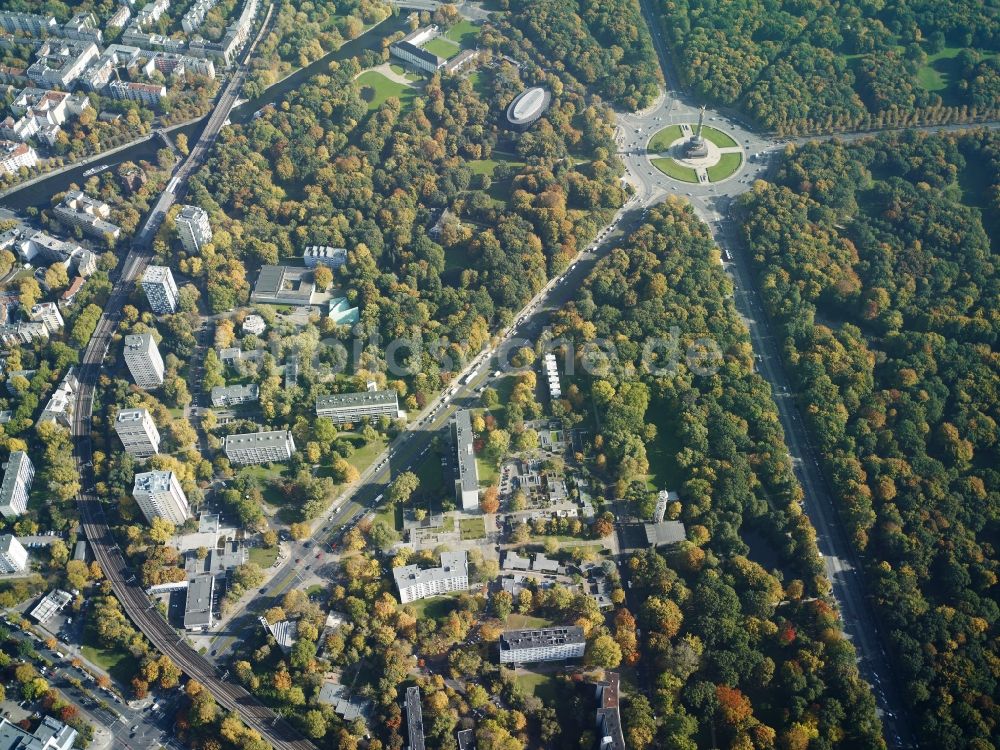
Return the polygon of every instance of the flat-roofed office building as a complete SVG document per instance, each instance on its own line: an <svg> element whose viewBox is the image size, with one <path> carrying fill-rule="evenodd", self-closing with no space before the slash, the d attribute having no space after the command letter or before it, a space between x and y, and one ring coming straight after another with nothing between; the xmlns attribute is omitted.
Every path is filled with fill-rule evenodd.
<svg viewBox="0 0 1000 750"><path fill-rule="evenodd" d="M399 412L397 391L392 390L344 393L318 396L316 400L316 416L330 419L336 423L356 422L366 418L372 418L385 415L395 418Z"/></svg>
<svg viewBox="0 0 1000 750"><path fill-rule="evenodd" d="M137 458L147 458L157 453L160 442L160 436L149 411L143 408L138 409L124 409L119 411L115 421L115 429L127 453Z"/></svg>
<svg viewBox="0 0 1000 750"><path fill-rule="evenodd" d="M195 577L188 585L185 605L184 620L184 629L191 631L200 631L211 628L214 622L213 602L215 585L215 576L211 574L204 574Z"/></svg>
<svg viewBox="0 0 1000 750"><path fill-rule="evenodd" d="M295 451L295 445L291 432L286 430L274 431L238 434L226 436L224 446L225 454L232 464L240 465L287 461Z"/></svg>

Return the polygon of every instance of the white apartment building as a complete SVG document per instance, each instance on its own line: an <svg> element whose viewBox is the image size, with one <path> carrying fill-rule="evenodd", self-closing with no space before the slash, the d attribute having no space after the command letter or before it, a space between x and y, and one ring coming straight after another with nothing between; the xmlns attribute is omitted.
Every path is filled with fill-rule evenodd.
<svg viewBox="0 0 1000 750"><path fill-rule="evenodd" d="M274 431L238 434L226 436L224 446L225 454L232 464L239 465L287 461L295 451L295 445L291 432L286 430Z"/></svg>
<svg viewBox="0 0 1000 750"><path fill-rule="evenodd" d="M242 332L245 334L262 335L266 329L266 324L263 318L259 315L251 314L246 317L242 324Z"/></svg>
<svg viewBox="0 0 1000 750"><path fill-rule="evenodd" d="M145 516L150 523L157 517L166 519L179 526L192 515L185 495L175 474L170 471L153 471L136 474L134 479L133 496Z"/></svg>
<svg viewBox="0 0 1000 750"><path fill-rule="evenodd" d="M403 604L448 592L469 590L468 565L465 551L459 552L443 552L441 556L441 566L422 570L416 565L401 566L393 569L393 576L399 592L400 600Z"/></svg>
<svg viewBox="0 0 1000 750"><path fill-rule="evenodd" d="M90 63L100 55L99 48L93 42L52 38L46 41L38 49L36 61L27 68L27 77L38 86L45 88L57 87L66 90L71 89L73 84L83 73Z"/></svg>
<svg viewBox="0 0 1000 750"><path fill-rule="evenodd" d="M44 16L30 13L3 11L0 15L0 26L5 31L12 34L24 34L34 36L43 36L55 32L58 27L56 20L53 16L49 15Z"/></svg>
<svg viewBox="0 0 1000 750"><path fill-rule="evenodd" d="M309 246L305 248L303 259L305 266L310 268L314 268L321 264L326 265L332 268L338 268L346 264L347 260L347 249L328 246Z"/></svg>
<svg viewBox="0 0 1000 750"><path fill-rule="evenodd" d="M149 332L141 334L133 334L125 337L124 348L124 358L130 372L136 384L142 388L150 389L162 385L164 377L164 364L155 341Z"/></svg>
<svg viewBox="0 0 1000 750"><path fill-rule="evenodd" d="M77 736L77 730L50 716L44 716L36 729L31 733L4 718L0 719L0 747L12 749L19 748L26 750L72 750Z"/></svg>
<svg viewBox="0 0 1000 750"><path fill-rule="evenodd" d="M5 534L0 537L0 573L7 574L22 572L27 569L28 557L28 553L18 540L12 534Z"/></svg>
<svg viewBox="0 0 1000 750"><path fill-rule="evenodd" d="M111 82L108 87L111 97L119 100L136 101L150 107L156 106L167 94L166 85L116 80Z"/></svg>
<svg viewBox="0 0 1000 750"><path fill-rule="evenodd" d="M32 168L36 166L38 161L37 154L33 148L26 144L8 140L0 140L0 171L9 174L16 174L21 167Z"/></svg>
<svg viewBox="0 0 1000 750"><path fill-rule="evenodd" d="M35 304L31 309L30 313L30 317L32 321L40 322L44 324L50 333L55 333L64 327L64 320L60 312L56 303L50 302Z"/></svg>
<svg viewBox="0 0 1000 750"><path fill-rule="evenodd" d="M141 283L152 311L157 314L167 314L176 312L178 300L178 290L171 271L169 267L150 265L145 271Z"/></svg>
<svg viewBox="0 0 1000 750"><path fill-rule="evenodd" d="M211 241L212 237L212 232L207 213L201 208L189 205L185 205L177 216L175 222L178 235L185 250L192 254L196 254L203 245Z"/></svg>
<svg viewBox="0 0 1000 750"><path fill-rule="evenodd" d="M228 407L242 404L255 402L259 400L259 388L257 384L251 384L227 386L217 386L212 388L211 393L211 401L214 407Z"/></svg>
<svg viewBox="0 0 1000 750"><path fill-rule="evenodd" d="M384 415L396 418L399 412L397 391L392 390L344 393L318 396L316 400L316 416L330 419L336 423L356 422L366 418L372 418Z"/></svg>
<svg viewBox="0 0 1000 750"><path fill-rule="evenodd" d="M25 451L13 451L5 467L5 473L0 488L0 513L8 520L20 516L26 510L29 493L35 472L34 466Z"/></svg>
<svg viewBox="0 0 1000 750"><path fill-rule="evenodd" d="M111 208L107 203L91 197L78 190L73 190L66 193L62 201L53 209L53 213L60 222L70 227L77 226L86 234L102 239L108 234L117 239L122 232L119 227L107 220L111 213Z"/></svg>
<svg viewBox="0 0 1000 750"><path fill-rule="evenodd" d="M143 408L138 409L124 409L118 412L115 423L115 429L127 453L135 457L144 458L157 454L160 441L160 436L150 412Z"/></svg>
<svg viewBox="0 0 1000 750"><path fill-rule="evenodd" d="M390 54L395 57L419 69L432 74L445 66L446 61L435 54L423 49L423 45L437 36L439 32L436 24L414 30L402 39L390 45Z"/></svg>
<svg viewBox="0 0 1000 750"><path fill-rule="evenodd" d="M586 644L583 629L578 626L566 626L527 630L513 630L502 633L500 637L500 663L526 663L561 660L583 657Z"/></svg>

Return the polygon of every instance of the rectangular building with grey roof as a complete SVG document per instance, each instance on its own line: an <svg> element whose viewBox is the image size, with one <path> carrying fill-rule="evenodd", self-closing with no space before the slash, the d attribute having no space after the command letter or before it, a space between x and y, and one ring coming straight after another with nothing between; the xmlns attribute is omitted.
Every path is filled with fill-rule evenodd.
<svg viewBox="0 0 1000 750"><path fill-rule="evenodd" d="M563 660L583 657L586 643L582 627L576 626L566 626L535 629L505 631L500 637L500 663L527 663L545 661Z"/></svg>
<svg viewBox="0 0 1000 750"><path fill-rule="evenodd" d="M0 487L0 512L6 519L13 519L25 512L29 493L35 472L33 464L25 451L13 451L6 466L2 483Z"/></svg>
<svg viewBox="0 0 1000 750"><path fill-rule="evenodd" d="M220 407L227 407L247 403L255 402L259 400L259 386L251 383L246 385L218 386L213 387L211 391L211 399L213 406Z"/></svg>
<svg viewBox="0 0 1000 750"><path fill-rule="evenodd" d="M199 631L211 628L214 622L213 609L213 602L215 582L215 576L210 574L196 576L188 585L184 616L184 629L192 631Z"/></svg>
<svg viewBox="0 0 1000 750"><path fill-rule="evenodd" d="M287 461L295 451L295 446L292 434L286 430L249 433L230 435L225 438L224 450L231 463L239 465Z"/></svg>
<svg viewBox="0 0 1000 750"><path fill-rule="evenodd" d="M458 477L455 481L456 497L463 510L474 510L479 508L479 487L478 470L474 450L474 435L471 423L471 410L461 410L456 413L455 424L455 441L457 456Z"/></svg>
<svg viewBox="0 0 1000 750"><path fill-rule="evenodd" d="M441 556L441 566L422 570L416 565L410 565L394 568L393 573L402 604L447 592L469 590L467 553L463 552L444 552Z"/></svg>
<svg viewBox="0 0 1000 750"><path fill-rule="evenodd" d="M316 400L316 416L330 419L336 423L347 423L359 421L364 418L370 418L386 415L392 418L397 417L399 412L397 391L393 390L382 390L345 393L318 396Z"/></svg>

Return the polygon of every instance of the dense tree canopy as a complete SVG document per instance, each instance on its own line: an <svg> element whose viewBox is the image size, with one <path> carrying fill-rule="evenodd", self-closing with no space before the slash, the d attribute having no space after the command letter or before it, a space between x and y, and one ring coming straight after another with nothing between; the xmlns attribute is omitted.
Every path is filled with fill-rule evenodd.
<svg viewBox="0 0 1000 750"><path fill-rule="evenodd" d="M997 436L1000 370L996 355L1000 283L991 243L999 220L1000 140L993 132L956 137L907 135L852 144L816 144L788 153L775 185L760 183L741 200L744 229L759 269L764 299L786 338L785 355L844 519L865 564L890 636L905 696L919 722L917 733L936 748L986 747L997 732L995 651L998 619L996 538L1000 481Z"/></svg>

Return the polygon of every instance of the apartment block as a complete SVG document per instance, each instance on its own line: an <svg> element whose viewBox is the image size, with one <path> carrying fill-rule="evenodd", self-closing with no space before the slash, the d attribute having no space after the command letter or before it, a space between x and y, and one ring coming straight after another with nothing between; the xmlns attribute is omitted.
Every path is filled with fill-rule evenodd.
<svg viewBox="0 0 1000 750"><path fill-rule="evenodd" d="M259 387L255 384L247 384L245 385L223 386L213 387L211 391L211 401L214 407L228 407L242 404L255 402L259 400Z"/></svg>
<svg viewBox="0 0 1000 750"><path fill-rule="evenodd" d="M37 154L33 148L26 144L8 140L0 140L0 171L9 174L16 174L21 167L32 168L36 166L38 161Z"/></svg>
<svg viewBox="0 0 1000 750"><path fill-rule="evenodd" d="M472 428L470 410L460 410L455 416L455 440L458 470L458 477L455 481L456 498L464 510L473 510L479 508L479 488L478 469L474 452L474 434Z"/></svg>
<svg viewBox="0 0 1000 750"><path fill-rule="evenodd" d="M207 213L201 208L189 205L185 205L177 216L175 222L177 232L183 246L190 254L196 254L203 245L211 241L212 237L212 232Z"/></svg>
<svg viewBox="0 0 1000 750"><path fill-rule="evenodd" d="M347 260L347 252L346 248L339 248L327 246L307 246L304 252L303 260L306 267L314 268L321 264L326 265L332 268L338 268L346 264Z"/></svg>
<svg viewBox="0 0 1000 750"><path fill-rule="evenodd" d="M116 80L109 83L108 90L112 98L120 100L136 101L150 107L155 107L168 94L165 86L161 84L154 84Z"/></svg>
<svg viewBox="0 0 1000 750"><path fill-rule="evenodd" d="M374 418L384 414L396 419L399 412L397 391L393 390L383 390L335 394L318 396L316 400L316 416L330 419L336 423L345 423L356 422L366 418Z"/></svg>
<svg viewBox="0 0 1000 750"><path fill-rule="evenodd" d="M448 592L469 590L467 553L463 552L444 552L441 556L441 565L435 568L421 569L416 565L401 566L393 569L393 576L398 589L401 603L407 603L428 597L443 594Z"/></svg>
<svg viewBox="0 0 1000 750"><path fill-rule="evenodd" d="M30 65L26 72L28 78L37 85L44 88L57 87L66 90L71 89L73 84L83 73L90 63L98 57L100 52L96 44L90 41L59 39L49 39L39 47L35 62Z"/></svg>
<svg viewBox="0 0 1000 750"><path fill-rule="evenodd" d="M145 270L141 283L152 311L157 314L167 314L176 312L178 301L178 290L170 269L165 266L151 266Z"/></svg>
<svg viewBox="0 0 1000 750"><path fill-rule="evenodd" d="M192 515L185 495L175 474L170 471L153 471L136 474L134 479L133 496L145 516L150 523L157 517L166 519L179 526Z"/></svg>
<svg viewBox="0 0 1000 750"><path fill-rule="evenodd" d="M30 13L3 11L0 15L0 26L5 31L11 34L21 34L39 37L53 33L59 28L55 18L49 14L44 16Z"/></svg>
<svg viewBox="0 0 1000 750"><path fill-rule="evenodd" d="M164 365L156 343L151 334L147 332L142 334L133 334L125 337L124 348L124 358L130 372L136 384L142 388L151 389L162 385L164 377Z"/></svg>
<svg viewBox="0 0 1000 750"><path fill-rule="evenodd" d="M107 203L91 197L78 190L73 190L66 193L62 201L53 209L53 213L58 220L65 225L72 227L80 227L83 233L99 239L109 235L116 239L120 236L121 231L119 227L107 220L111 213L111 208Z"/></svg>
<svg viewBox="0 0 1000 750"><path fill-rule="evenodd" d="M5 471L0 488L0 513L8 520L18 517L26 511L28 498L35 472L34 466L27 454L23 451L13 451L4 467Z"/></svg>
<svg viewBox="0 0 1000 750"><path fill-rule="evenodd" d="M287 461L295 451L295 445L291 432L284 430L276 431L249 433L230 435L225 438L224 449L226 455L232 464L240 465Z"/></svg>
<svg viewBox="0 0 1000 750"><path fill-rule="evenodd" d="M513 630L502 633L500 637L500 663L526 663L563 660L583 657L586 643L583 630L580 626L566 626L527 630Z"/></svg>
<svg viewBox="0 0 1000 750"><path fill-rule="evenodd" d="M23 572L27 568L28 560L28 553L18 540L12 534L5 534L0 537L0 573L7 574Z"/></svg>
<svg viewBox="0 0 1000 750"><path fill-rule="evenodd" d="M141 409L124 409L119 411L115 421L115 429L127 453L135 457L144 458L157 454L160 441L160 436L149 410Z"/></svg>
<svg viewBox="0 0 1000 750"><path fill-rule="evenodd" d="M64 320L56 304L52 302L46 302L34 305L31 309L30 313L30 317L32 321L40 322L44 324L50 333L56 333L64 327Z"/></svg>

